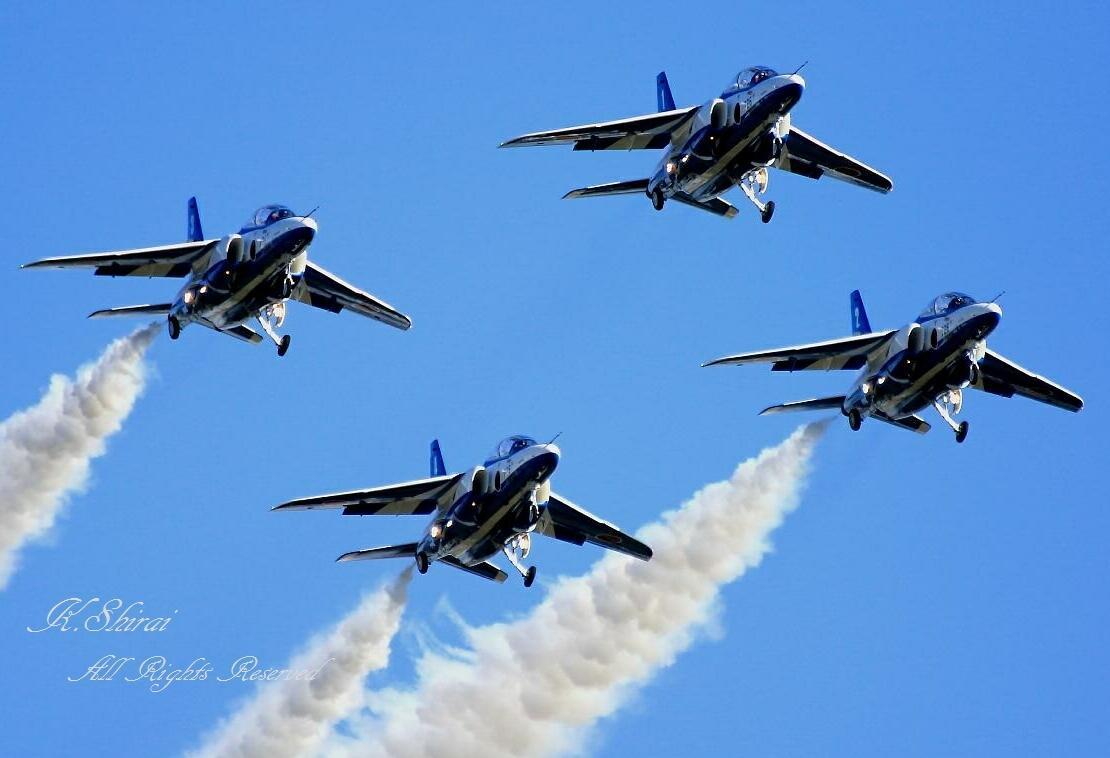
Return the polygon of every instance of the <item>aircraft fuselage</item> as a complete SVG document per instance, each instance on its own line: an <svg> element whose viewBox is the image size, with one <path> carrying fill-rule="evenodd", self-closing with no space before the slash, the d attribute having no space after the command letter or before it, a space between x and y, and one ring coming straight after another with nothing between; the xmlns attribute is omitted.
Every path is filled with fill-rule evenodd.
<svg viewBox="0 0 1110 758"><path fill-rule="evenodd" d="M714 99L702 105L692 117L686 139L667 148L647 188L649 196L658 189L666 199L682 192L696 200L707 200L722 194L738 183L746 173L756 168L770 166L778 157L782 148L782 142L789 130L789 112L801 98L805 82L796 74L772 76L745 88L730 88Z"/></svg>
<svg viewBox="0 0 1110 758"><path fill-rule="evenodd" d="M864 416L878 412L895 419L907 417L927 407L947 391L964 389L975 381L979 363L986 351L986 338L1000 323L1001 309L996 303L972 303L943 314L923 317L901 330L891 340L881 365L869 366L857 381L845 399L842 410L846 415L854 408Z"/></svg>
<svg viewBox="0 0 1110 758"><path fill-rule="evenodd" d="M433 561L449 555L469 566L487 560L503 550L507 541L518 535L529 533L535 529L547 499L544 486L558 465L560 451L556 445L536 443L504 456L487 460L483 466L473 470L456 485L452 506L431 521L417 548Z"/></svg>
<svg viewBox="0 0 1110 758"><path fill-rule="evenodd" d="M217 329L225 329L241 324L265 307L288 299L303 272L307 261L307 250L315 235L317 226L311 218L288 217L260 227L245 227L237 234L221 239L210 264L204 272L193 277L178 294L170 314L182 325L195 322Z"/></svg>

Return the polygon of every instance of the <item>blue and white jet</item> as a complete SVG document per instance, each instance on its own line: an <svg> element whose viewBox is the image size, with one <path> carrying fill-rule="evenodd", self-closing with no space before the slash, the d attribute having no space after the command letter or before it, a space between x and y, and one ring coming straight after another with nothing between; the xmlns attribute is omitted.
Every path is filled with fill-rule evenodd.
<svg viewBox="0 0 1110 758"><path fill-rule="evenodd" d="M1006 397L1019 395L1077 413L1084 405L1081 398L1067 389L1025 369L987 347L986 339L1000 323L1002 311L997 302L982 302L956 291L937 296L915 321L900 329L873 332L858 289L850 295L853 331L851 337L784 348L732 355L708 362L704 366L772 363L772 371L863 369L847 394L786 403L765 408L761 415L804 410L838 409L848 420L851 429L858 430L866 417L924 434L931 426L916 413L931 404L954 432L957 442L963 442L970 428L966 421L957 424L953 417L963 408L963 390L971 388Z"/></svg>
<svg viewBox="0 0 1110 758"><path fill-rule="evenodd" d="M801 98L806 83L798 73L782 74L762 65L742 70L721 94L699 106L676 108L665 72L657 75L658 113L523 135L503 143L501 147L554 144L573 144L576 151L650 149L665 150L652 177L590 186L568 192L565 198L645 193L658 211L669 199L731 219L739 211L721 196L736 184L760 212L763 223L770 222L776 204L758 199L768 189L768 168L777 168L814 179L825 175L885 194L894 188L889 177L814 138L791 123L791 111Z"/></svg>
<svg viewBox="0 0 1110 758"><path fill-rule="evenodd" d="M124 316L166 316L170 339L177 339L186 326L194 323L251 343L262 342L262 336L245 324L253 318L276 345L279 357L287 352L292 338L276 333L286 318L286 304L291 298L334 313L346 309L402 330L410 329L411 319L383 301L359 289L308 260L308 250L317 232L317 223L310 215L298 215L283 205L268 205L258 209L238 232L216 239L205 239L195 197L188 201L187 242L176 244L111 252L47 258L24 264L24 268L93 268L96 275L187 278L173 302L120 307L94 311L89 318Z"/></svg>
<svg viewBox="0 0 1110 758"><path fill-rule="evenodd" d="M550 481L562 454L554 443L540 443L528 436L514 435L503 440L483 464L462 473L447 474L438 440L431 443L430 478L380 487L297 499L275 506L273 510L342 509L343 515L433 515L420 541L350 552L338 557L338 562L402 557L415 560L418 571L424 575L434 561L501 583L507 573L488 561L500 551L522 576L526 587L531 586L536 576L536 566L525 568L523 561L531 551L532 534L537 533L579 546L587 542L646 561L652 557L651 548L552 491Z"/></svg>

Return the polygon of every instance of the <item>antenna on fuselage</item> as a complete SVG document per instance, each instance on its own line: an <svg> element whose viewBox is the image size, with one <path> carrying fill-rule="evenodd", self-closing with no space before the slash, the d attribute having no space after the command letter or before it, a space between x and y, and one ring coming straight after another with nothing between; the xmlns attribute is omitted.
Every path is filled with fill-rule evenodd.
<svg viewBox="0 0 1110 758"><path fill-rule="evenodd" d="M318 205L309 212L302 217L306 219L311 217L319 208L320 206Z"/></svg>
<svg viewBox="0 0 1110 758"><path fill-rule="evenodd" d="M796 75L806 65L808 64L808 60L802 63L792 74L792 75Z"/></svg>
<svg viewBox="0 0 1110 758"><path fill-rule="evenodd" d="M1003 290L997 295L988 302L993 303L994 303L1002 297L1006 292L1007 291Z"/></svg>
<svg viewBox="0 0 1110 758"><path fill-rule="evenodd" d="M562 432L561 431L555 435L547 444L552 444L561 436Z"/></svg>

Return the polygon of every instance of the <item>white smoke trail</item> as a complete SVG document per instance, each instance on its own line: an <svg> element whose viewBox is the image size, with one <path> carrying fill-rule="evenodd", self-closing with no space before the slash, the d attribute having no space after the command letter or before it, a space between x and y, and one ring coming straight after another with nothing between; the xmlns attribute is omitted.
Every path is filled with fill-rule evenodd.
<svg viewBox="0 0 1110 758"><path fill-rule="evenodd" d="M0 589L4 589L15 568L18 551L24 543L49 532L68 496L86 486L91 460L105 453L105 440L119 430L145 386L144 355L159 327L153 324L112 342L97 360L78 369L75 379L55 374L45 395L36 405L16 413L0 424Z"/></svg>
<svg viewBox="0 0 1110 758"><path fill-rule="evenodd" d="M712 618L720 587L759 563L771 548L767 537L796 505L813 448L825 424L802 427L783 443L740 465L728 481L707 485L688 502L642 530L640 536L655 549L654 559L646 563L610 554L585 575L558 581L540 605L519 620L466 630L469 651L452 658L429 650L418 660L418 685L414 691L387 691L368 695L371 717L351 722L359 738L334 735L326 751L337 755L440 756L544 756L577 750L588 728L617 709L641 685L684 650Z"/></svg>
<svg viewBox="0 0 1110 758"><path fill-rule="evenodd" d="M391 642L399 627L412 573L411 566L389 584L366 595L357 608L326 634L316 637L287 667L292 671L320 671L314 679L279 681L262 686L254 698L246 702L206 740L205 745L192 755L206 757L280 758L312 754L323 744L335 724L363 706L363 683L367 674L388 665Z"/></svg>

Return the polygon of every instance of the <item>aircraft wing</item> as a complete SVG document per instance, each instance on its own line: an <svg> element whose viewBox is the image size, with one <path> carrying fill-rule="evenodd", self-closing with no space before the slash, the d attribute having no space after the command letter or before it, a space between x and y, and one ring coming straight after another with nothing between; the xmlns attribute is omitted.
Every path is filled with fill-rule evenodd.
<svg viewBox="0 0 1110 758"><path fill-rule="evenodd" d="M613 524L600 519L555 493L552 493L536 528L538 532L556 539L578 545L587 542L644 560L649 560L653 555L650 547L617 529Z"/></svg>
<svg viewBox="0 0 1110 758"><path fill-rule="evenodd" d="M973 386L990 393L1006 397L1011 397L1016 394L1074 412L1079 411L1083 406L1082 398L1063 387L1041 376L1027 370L1006 358L988 349L983 359L979 361L980 373L979 381Z"/></svg>
<svg viewBox="0 0 1110 758"><path fill-rule="evenodd" d="M329 508L343 508L343 515L413 515L430 514L446 504L444 500L450 493L454 485L462 478L463 474L453 474L380 487L302 498L275 506L272 510L307 510Z"/></svg>
<svg viewBox="0 0 1110 758"><path fill-rule="evenodd" d="M858 369L868 364L868 355L883 346L897 331L889 330L882 332L876 332L839 339L769 350L745 353L727 356L707 362L702 366L737 365L756 363L772 363L772 371L823 370Z"/></svg>
<svg viewBox="0 0 1110 758"><path fill-rule="evenodd" d="M94 268L94 275L109 276L176 277L183 277L203 268L211 251L218 240L202 240L164 246L109 252L45 258L25 264L21 268Z"/></svg>
<svg viewBox="0 0 1110 758"><path fill-rule="evenodd" d="M303 278L293 293L294 298L315 307L338 313L344 308L405 331L411 327L411 319L383 301L363 291L313 263L309 262L306 267Z"/></svg>
<svg viewBox="0 0 1110 758"><path fill-rule="evenodd" d="M607 150L660 149L670 145L673 135L688 127L689 118L697 111L697 105L686 108L678 109L618 120L527 134L506 141L499 147L558 144L574 144L574 150Z"/></svg>
<svg viewBox="0 0 1110 758"><path fill-rule="evenodd" d="M725 218L733 218L738 214L738 210L728 202L719 197L709 199L702 201L697 200L684 193L677 193L671 198L676 201L695 208L706 211Z"/></svg>
<svg viewBox="0 0 1110 758"><path fill-rule="evenodd" d="M810 178L817 179L824 175L886 194L892 190L893 184L890 178L854 158L836 150L792 125L784 143L784 150L776 165L780 168Z"/></svg>

